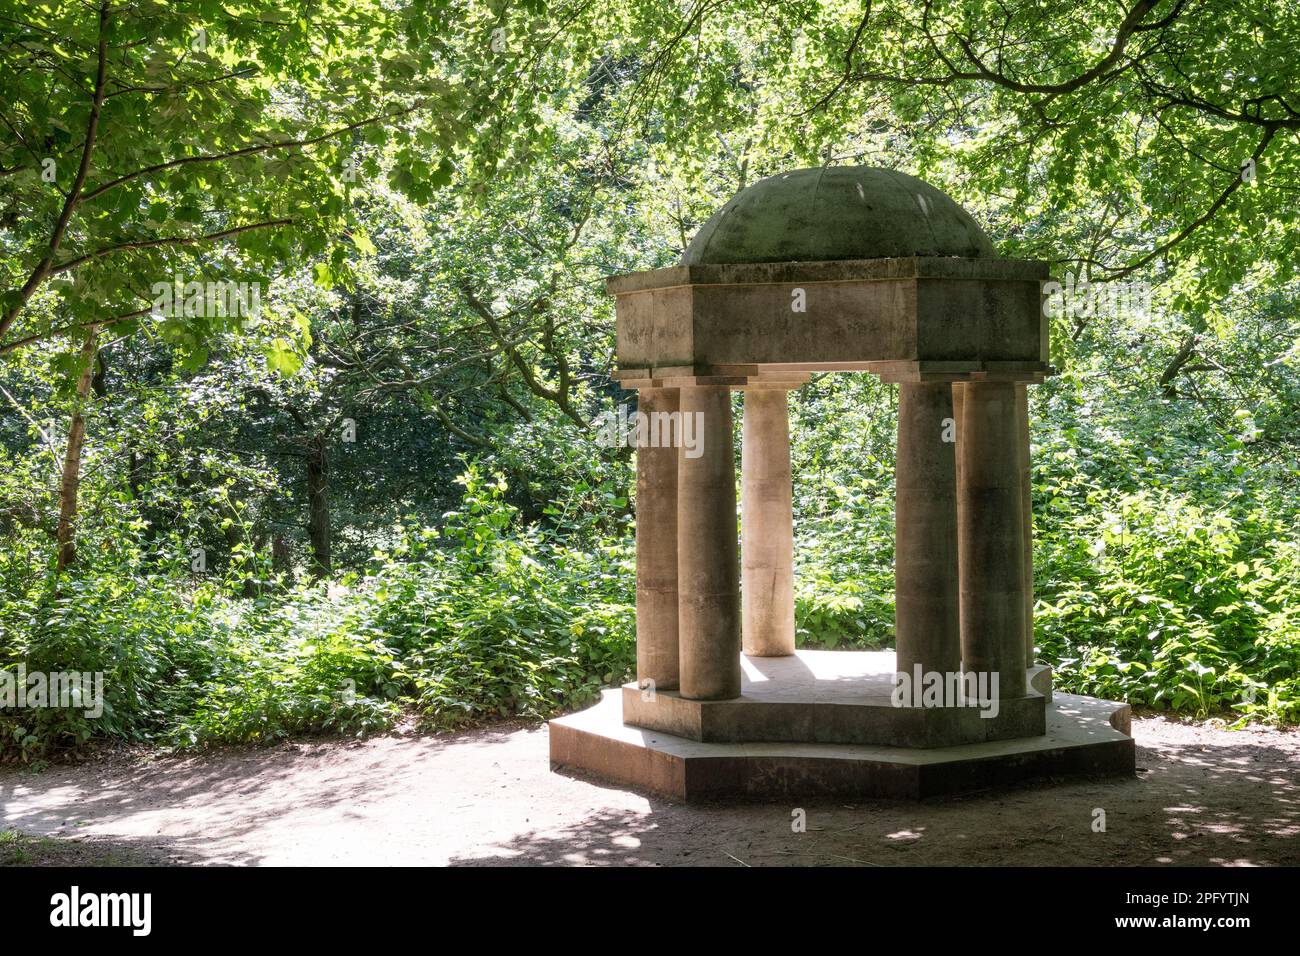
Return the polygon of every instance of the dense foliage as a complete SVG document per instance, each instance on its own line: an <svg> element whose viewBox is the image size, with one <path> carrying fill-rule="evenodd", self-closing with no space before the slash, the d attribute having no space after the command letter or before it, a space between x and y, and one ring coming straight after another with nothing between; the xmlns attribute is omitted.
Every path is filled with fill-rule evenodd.
<svg viewBox="0 0 1300 956"><path fill-rule="evenodd" d="M1300 720L1300 289L1295 285L1298 92L1289 54L1300 46L1298 13L1284 2L1141 0L1122 7L1038 0L860 3L835 0L569 0L565 2L206 0L0 1L0 667L105 672L105 714L88 720L78 708L0 711L0 757L39 756L103 737L185 746L319 732L371 733L412 717L433 729L497 717L537 718L582 705L633 667L631 450L599 445L591 420L635 399L614 385L612 311L603 276L673 263L702 221L740 187L786 168L848 161L904 169L948 191L986 224L1002 254L1049 259L1079 282L1146 282L1151 300L1141 309L1064 308L1053 321L1052 359L1061 373L1033 391L1037 647L1062 687L1188 714L1287 722ZM878 649L892 644L894 390L866 376L823 376L793 395L799 641L809 646ZM211 309L211 282L256 284L260 309ZM161 308L159 283L185 293Z"/></svg>
<svg viewBox="0 0 1300 956"><path fill-rule="evenodd" d="M399 533L390 551L376 553L362 572L346 574L338 584L309 584L243 599L243 579L268 574L252 557L215 581L195 582L187 565L157 560L139 540L119 531L106 544L112 553L89 561L54 590L52 578L32 571L28 554L9 552L0 564L4 601L0 608L1 655L25 661L29 669L104 671L105 713L92 721L76 708L33 709L0 718L7 748L33 752L100 734L186 745L216 741L257 741L310 732L362 733L389 728L409 709L434 729L495 717L545 717L589 703L602 687L623 679L634 662L628 591L630 555L617 539L587 551L575 551L557 534L519 525L517 511L504 500L506 484L470 468L464 475L462 508L444 516L441 531L413 526ZM442 536L454 546L438 548Z"/></svg>

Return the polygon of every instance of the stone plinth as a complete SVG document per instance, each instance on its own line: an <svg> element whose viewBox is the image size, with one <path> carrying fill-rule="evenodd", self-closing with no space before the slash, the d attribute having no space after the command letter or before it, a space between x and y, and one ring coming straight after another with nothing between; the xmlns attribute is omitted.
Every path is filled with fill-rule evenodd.
<svg viewBox="0 0 1300 956"><path fill-rule="evenodd" d="M629 725L703 742L793 742L891 745L924 749L1044 734L1046 697L1050 695L1050 668L1036 667L1031 689L1023 696L990 701L987 713L977 705L954 707L894 706L894 657L893 653L805 651L781 658L741 657L742 684L740 697L716 701L689 700L674 692L649 692L631 683L622 688L622 720Z"/></svg>
<svg viewBox="0 0 1300 956"><path fill-rule="evenodd" d="M817 797L912 799L1000 787L1033 779L1133 775L1136 751L1130 734L1130 708L1125 704L1059 693L1044 702L1044 732L1035 736L934 748L835 743L755 742L708 742L623 724L623 690L608 690L598 705L549 723L552 769L586 775L684 800L736 797L804 800Z"/></svg>

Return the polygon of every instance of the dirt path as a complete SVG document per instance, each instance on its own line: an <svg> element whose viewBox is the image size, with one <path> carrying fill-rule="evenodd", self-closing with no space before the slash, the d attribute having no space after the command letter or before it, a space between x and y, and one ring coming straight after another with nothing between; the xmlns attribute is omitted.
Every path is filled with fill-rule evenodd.
<svg viewBox="0 0 1300 956"><path fill-rule="evenodd" d="M549 772L545 727L518 727L434 736L393 736L361 742L311 742L185 758L111 759L34 774L0 770L0 827L38 836L71 837L115 855L130 854L144 862L337 865L646 864L669 865L1127 864L1300 865L1300 732L1259 730L1235 732L1153 718L1134 720L1141 772L1132 780L1043 785L916 804L813 802L806 804L807 832L791 832L792 805L689 806ZM1093 833L1094 808L1106 810L1106 833Z"/></svg>

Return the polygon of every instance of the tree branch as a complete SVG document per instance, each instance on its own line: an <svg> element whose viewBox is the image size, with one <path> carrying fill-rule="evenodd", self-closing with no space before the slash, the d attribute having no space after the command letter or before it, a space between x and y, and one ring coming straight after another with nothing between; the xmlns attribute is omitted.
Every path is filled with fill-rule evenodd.
<svg viewBox="0 0 1300 956"><path fill-rule="evenodd" d="M285 140L250 146L227 152L180 158L142 168L109 181L89 191L82 197L82 201L89 202L108 191L128 181L155 173L191 164L222 161L228 159L282 149L297 149L321 143L347 132L380 122L409 114L423 107L426 101L422 99L412 106L386 114L382 114L339 127L314 137L292 140Z"/></svg>
<svg viewBox="0 0 1300 956"><path fill-rule="evenodd" d="M89 171L103 103L107 78L108 28L110 7L108 0L103 0L99 9L96 79L85 139L78 169L55 226L46 252L18 293L18 299L0 318L0 339L6 334L28 301L48 276L76 206Z"/></svg>
<svg viewBox="0 0 1300 956"><path fill-rule="evenodd" d="M184 246L206 241L216 241L229 238L258 229L289 225L296 221L291 218L279 219L247 224L216 232L190 237L163 237L146 240L132 240L109 246L67 261L51 268L48 275L61 274L93 260L121 251L171 246Z"/></svg>

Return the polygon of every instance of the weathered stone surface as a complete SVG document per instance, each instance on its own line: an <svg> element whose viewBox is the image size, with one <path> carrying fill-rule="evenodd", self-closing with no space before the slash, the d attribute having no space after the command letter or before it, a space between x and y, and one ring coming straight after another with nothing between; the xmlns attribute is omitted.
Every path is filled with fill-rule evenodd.
<svg viewBox="0 0 1300 956"><path fill-rule="evenodd" d="M795 653L795 614L793 572L792 480L790 458L787 392L783 389L756 387L745 391L743 412L742 489L742 644L746 656L785 656Z"/></svg>
<svg viewBox="0 0 1300 956"><path fill-rule="evenodd" d="M682 265L701 264L841 260L921 255L983 257L995 255L991 241L964 209L940 190L912 176L892 170L859 166L837 166L794 170L761 180L740 191L702 226L682 257Z"/></svg>
<svg viewBox="0 0 1300 956"><path fill-rule="evenodd" d="M673 447L642 447L637 450L636 537L636 624L638 681L665 690L679 687L677 490L678 450ZM639 392L638 411L648 415L676 415L679 411L679 395L677 389L644 389Z"/></svg>
<svg viewBox="0 0 1300 956"><path fill-rule="evenodd" d="M692 458L679 448L677 533L678 541L679 655L680 692L686 698L712 700L738 697L741 685L740 665L741 630L738 541L731 404L729 390L721 387L685 387L680 390L681 416L699 416L700 455Z"/></svg>
<svg viewBox="0 0 1300 956"><path fill-rule="evenodd" d="M1042 313L1042 285L1048 270L1040 263L985 259L907 259L790 264L785 266L696 266L659 270L608 280L616 297L618 361L622 370L746 364L803 365L811 369L831 369L850 363L894 361L1047 362L1047 324Z"/></svg>
<svg viewBox="0 0 1300 956"><path fill-rule="evenodd" d="M1022 487L1015 382L970 382L963 386L961 433L957 447L960 458L958 496L962 662L964 670L999 674L1000 690L1006 696L1019 697L1025 693L1026 641L1026 609Z"/></svg>
<svg viewBox="0 0 1300 956"><path fill-rule="evenodd" d="M1024 571L1025 628L1026 662L1032 666L1035 658L1033 544L1032 483L1032 467L1028 402L1028 386L1024 383L1016 383L1016 407L1019 465L1021 484L1023 553Z"/></svg>
<svg viewBox="0 0 1300 956"><path fill-rule="evenodd" d="M606 289L614 296L654 289L667 289L694 285L801 284L819 282L874 281L934 279L952 280L975 279L1010 281L1048 281L1050 269L1047 263L1035 260L967 258L909 255L904 257L834 261L779 262L720 265L715 264L676 266L606 277Z"/></svg>
<svg viewBox="0 0 1300 956"><path fill-rule="evenodd" d="M841 167L798 171L762 181L739 194L702 228L679 266L607 279L616 300L618 379L653 404L677 389L682 414L703 413L705 454L697 459L678 455L676 477L677 691L666 619L673 576L668 534L652 529L666 519L670 480L648 455L638 480L638 658L638 676L656 682L652 693L631 684L589 711L552 722L552 760L612 779L682 796L844 794L911 797L1004 783L1030 776L1133 771L1127 706L1068 696L1053 704L1050 668L1025 666L1032 652L1032 565L1030 551L1026 386L1051 374L1042 287L1050 275L1046 263L999 259L984 232L949 197L912 177L886 170ZM786 392L819 371L867 371L900 386L896 558L897 662L930 673L997 672L998 714L984 717L980 706L892 706L894 653L795 652ZM742 569L737 562L734 465L728 388L745 388ZM956 449L941 437L948 418L957 431Z"/></svg>
<svg viewBox="0 0 1300 956"><path fill-rule="evenodd" d="M897 669L909 674L918 663L924 671L951 673L961 669L955 443L956 433L951 384L941 383L905 383L900 386L895 490L895 586Z"/></svg>
<svg viewBox="0 0 1300 956"><path fill-rule="evenodd" d="M623 721L630 725L705 742L745 742L768 741L873 744L926 748L1039 735L1044 732L1045 697L1051 697L1050 669L1041 667L1027 676L1032 685L1023 697L998 700L996 714L984 716L978 706L944 707L894 706L895 656L889 652L800 651L784 658L742 658L741 695L725 701L694 701L672 692L650 693L634 684L623 686ZM1047 672L1046 685L1037 671Z"/></svg>
<svg viewBox="0 0 1300 956"><path fill-rule="evenodd" d="M1129 733L1129 705L1061 693L1046 712L1046 733L1040 736L932 749L816 743L706 743L622 724L619 691L607 691L601 702L592 708L549 722L550 756L553 770L577 772L684 800L744 797L766 799L804 799L828 796L859 798L914 799L1004 786L1038 778L1065 779L1073 777L1132 776L1135 771L1135 748Z"/></svg>

